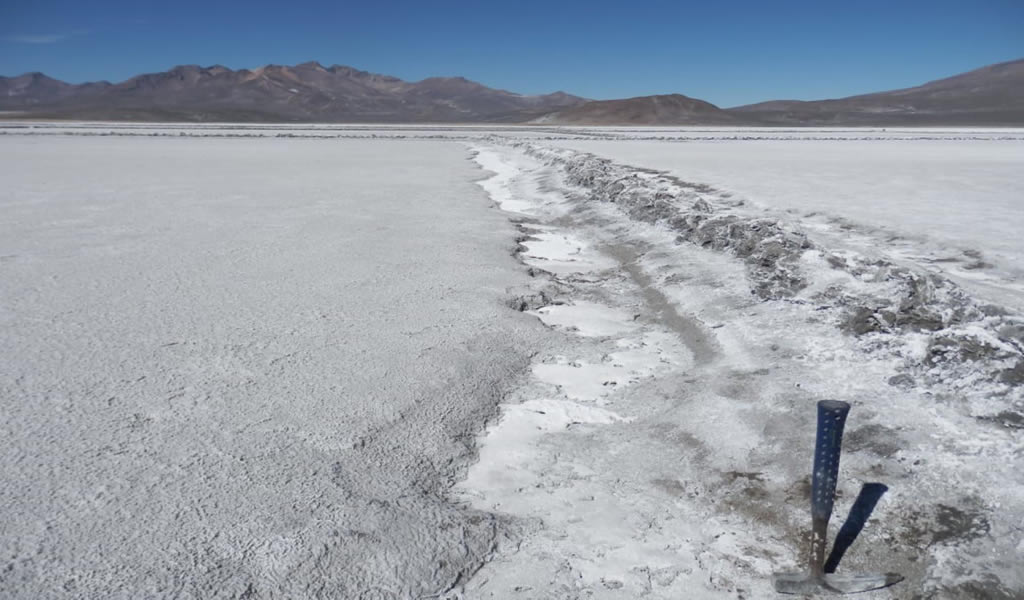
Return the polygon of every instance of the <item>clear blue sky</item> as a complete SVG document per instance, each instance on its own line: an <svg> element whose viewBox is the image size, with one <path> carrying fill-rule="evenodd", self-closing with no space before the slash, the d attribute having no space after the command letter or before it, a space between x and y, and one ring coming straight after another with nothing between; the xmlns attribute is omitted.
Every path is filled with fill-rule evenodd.
<svg viewBox="0 0 1024 600"><path fill-rule="evenodd" d="M988 64L1024 57L1024 0L858 0L648 2L628 0L463 2L421 0L416 2L299 0L276 2L253 0L248 2L116 0L0 0L0 75L15 75L35 70L72 83L104 79L116 82L140 73L165 70L177 64L224 65L236 69L317 60L326 65L337 63L412 80L438 75L461 75L491 86L524 93L541 93L559 90L599 99L678 92L727 106L780 98L816 99L911 86Z"/></svg>

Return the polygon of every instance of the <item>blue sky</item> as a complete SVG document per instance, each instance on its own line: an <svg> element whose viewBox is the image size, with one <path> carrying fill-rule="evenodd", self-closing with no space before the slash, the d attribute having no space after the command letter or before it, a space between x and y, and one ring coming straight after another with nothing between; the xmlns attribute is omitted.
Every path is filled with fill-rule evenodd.
<svg viewBox="0 0 1024 600"><path fill-rule="evenodd" d="M15 75L34 70L71 82L105 79L116 82L143 72L163 71L177 64L221 64L233 68L250 68L269 63L294 64L308 60L344 64L413 81L435 75L460 75L493 86L524 93L541 93L559 90L599 99L678 92L727 106L780 98L815 99L905 87L990 64L1024 57L1024 0L751 1L649 2L564 1L446 2L353 2L318 0L220 2L126 0L3 0L0 4L0 75Z"/></svg>

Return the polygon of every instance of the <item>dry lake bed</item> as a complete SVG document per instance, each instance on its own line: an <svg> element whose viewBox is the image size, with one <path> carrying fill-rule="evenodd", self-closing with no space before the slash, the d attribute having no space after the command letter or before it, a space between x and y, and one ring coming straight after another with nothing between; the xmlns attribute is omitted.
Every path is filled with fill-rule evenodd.
<svg viewBox="0 0 1024 600"><path fill-rule="evenodd" d="M836 530L864 482L890 487L839 570L895 569L907 581L865 598L1015 598L1024 593L1024 297L1024 195L1024 130L643 129L524 127L137 125L90 123L0 123L0 468L0 596L14 598L772 598L771 573L801 567L808 530L808 486L817 399L851 402L837 504Z"/></svg>

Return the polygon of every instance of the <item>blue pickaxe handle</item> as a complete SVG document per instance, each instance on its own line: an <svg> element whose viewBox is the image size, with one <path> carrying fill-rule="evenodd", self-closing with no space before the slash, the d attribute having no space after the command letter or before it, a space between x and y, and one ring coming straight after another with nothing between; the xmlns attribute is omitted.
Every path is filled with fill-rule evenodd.
<svg viewBox="0 0 1024 600"><path fill-rule="evenodd" d="M812 480L812 515L814 519L829 520L832 511L839 467L843 432L850 405L845 402L829 400L818 401L818 421Z"/></svg>
<svg viewBox="0 0 1024 600"><path fill-rule="evenodd" d="M833 507L840 458L842 437L846 418L851 406L847 402L826 400L818 402L818 423L812 477L812 535L809 561L812 579L823 580L828 524Z"/></svg>

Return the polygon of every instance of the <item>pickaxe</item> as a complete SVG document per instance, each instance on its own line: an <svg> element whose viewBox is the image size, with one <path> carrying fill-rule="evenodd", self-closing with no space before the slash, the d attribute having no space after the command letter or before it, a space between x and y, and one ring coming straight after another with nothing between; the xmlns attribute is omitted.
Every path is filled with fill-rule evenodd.
<svg viewBox="0 0 1024 600"><path fill-rule="evenodd" d="M813 464L811 509L812 515L812 531L809 561L809 573L776 573L773 578L774 587L779 593L808 595L821 594L844 594L868 591L887 587L901 581L903 577L895 573L838 574L825 572L825 554L828 524L832 512L840 459L843 430L850 405L846 402L826 400L818 402L818 419L815 452Z"/></svg>

